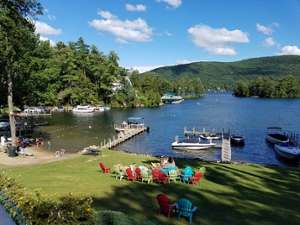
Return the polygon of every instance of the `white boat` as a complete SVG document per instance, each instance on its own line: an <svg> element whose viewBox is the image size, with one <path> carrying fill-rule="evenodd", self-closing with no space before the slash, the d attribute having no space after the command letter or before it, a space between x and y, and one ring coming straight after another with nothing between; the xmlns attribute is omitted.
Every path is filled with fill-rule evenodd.
<svg viewBox="0 0 300 225"><path fill-rule="evenodd" d="M74 113L93 113L95 111L95 107L92 107L88 105L86 106L81 106L79 105L75 107L72 111Z"/></svg>
<svg viewBox="0 0 300 225"><path fill-rule="evenodd" d="M202 139L209 140L217 140L221 139L221 137L214 134L204 133L199 135Z"/></svg>
<svg viewBox="0 0 300 225"><path fill-rule="evenodd" d="M166 94L161 97L161 101L166 104L178 104L184 101L183 97L182 96L178 96L170 94Z"/></svg>
<svg viewBox="0 0 300 225"><path fill-rule="evenodd" d="M266 138L267 141L272 144L286 144L290 142L289 137L283 133L281 128L279 127L270 127L266 129L268 129L268 132Z"/></svg>
<svg viewBox="0 0 300 225"><path fill-rule="evenodd" d="M294 160L292 161L300 160L300 148L296 146L292 146L286 145L275 144L274 149L275 151L278 155L279 156L287 160Z"/></svg>
<svg viewBox="0 0 300 225"><path fill-rule="evenodd" d="M207 142L197 141L197 142L189 140L179 141L177 137L175 141L175 142L172 143L172 147L173 149L186 150L202 150L211 148L216 147L217 144L212 142L212 140L209 141L211 142Z"/></svg>

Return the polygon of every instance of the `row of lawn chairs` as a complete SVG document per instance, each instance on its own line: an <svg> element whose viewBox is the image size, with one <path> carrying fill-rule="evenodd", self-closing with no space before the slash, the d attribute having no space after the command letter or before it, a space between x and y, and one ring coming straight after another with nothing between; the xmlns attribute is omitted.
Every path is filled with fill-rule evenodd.
<svg viewBox="0 0 300 225"><path fill-rule="evenodd" d="M123 178L127 178L127 180L132 181L139 181L149 183L153 182L166 184L167 183L180 181L185 183L189 183L195 185L199 183L201 179L204 175L206 171L206 167L201 167L195 171L189 166L185 167L181 172L178 170L169 170L167 174L162 172L161 168L154 168L150 170L144 166L138 167L132 169L129 167L124 167L120 165L115 165L114 168L113 173L116 179L122 180ZM99 166L103 173L111 173L110 168L105 167L103 163L99 163Z"/></svg>
<svg viewBox="0 0 300 225"><path fill-rule="evenodd" d="M181 217L187 218L188 219L190 224L192 223L192 219L193 215L197 210L197 207L193 205L191 201L185 198L182 198L175 203L173 204L172 205L168 196L164 194L159 194L156 198L159 205L159 213L160 213L168 217L172 216L172 214L177 214L178 219Z"/></svg>

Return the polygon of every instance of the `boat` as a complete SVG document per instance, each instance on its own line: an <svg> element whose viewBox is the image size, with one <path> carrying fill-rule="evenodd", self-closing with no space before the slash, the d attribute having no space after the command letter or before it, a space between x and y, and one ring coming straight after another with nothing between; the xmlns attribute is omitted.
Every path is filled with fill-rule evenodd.
<svg viewBox="0 0 300 225"><path fill-rule="evenodd" d="M8 130L10 125L9 121L7 120L0 120L0 130Z"/></svg>
<svg viewBox="0 0 300 225"><path fill-rule="evenodd" d="M120 125L116 125L115 127L115 131L118 132L123 132L127 129L134 127L141 126L145 126L144 122L144 118L140 117L130 117L126 120L128 121L123 121ZM147 130L149 129L147 126Z"/></svg>
<svg viewBox="0 0 300 225"><path fill-rule="evenodd" d="M214 133L204 132L200 134L199 137L203 138L201 139L210 140L217 140L221 139L221 136L219 136L216 134Z"/></svg>
<svg viewBox="0 0 300 225"><path fill-rule="evenodd" d="M266 141L270 143L271 144L286 144L290 141L288 136L282 132L282 128L278 127L268 127L267 130L268 130L266 138Z"/></svg>
<svg viewBox="0 0 300 225"><path fill-rule="evenodd" d="M290 145L286 144L275 144L274 149L277 154L277 155L286 160L293 161L299 161L300 159L300 148L297 146Z"/></svg>
<svg viewBox="0 0 300 225"><path fill-rule="evenodd" d="M186 139L182 141L179 141L179 140L177 137L173 143L172 142L172 147L173 149L184 150L203 150L211 148L216 147L217 144L212 142L212 140L211 140L208 142L203 141L200 139L194 140L196 139Z"/></svg>
<svg viewBox="0 0 300 225"><path fill-rule="evenodd" d="M95 107L92 107L88 105L86 106L81 106L79 105L75 107L72 111L74 113L93 113L95 111Z"/></svg>
<svg viewBox="0 0 300 225"><path fill-rule="evenodd" d="M166 94L161 97L161 101L166 104L178 104L184 101L184 98L181 96L174 95L172 94Z"/></svg>
<svg viewBox="0 0 300 225"><path fill-rule="evenodd" d="M232 135L230 136L231 144L231 145L236 146L244 146L245 144L245 140L244 136L236 135Z"/></svg>

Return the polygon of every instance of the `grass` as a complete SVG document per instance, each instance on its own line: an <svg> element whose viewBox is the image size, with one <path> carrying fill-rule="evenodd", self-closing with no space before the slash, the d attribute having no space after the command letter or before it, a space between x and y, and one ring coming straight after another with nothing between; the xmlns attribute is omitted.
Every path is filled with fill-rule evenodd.
<svg viewBox="0 0 300 225"><path fill-rule="evenodd" d="M186 220L169 219L157 214L156 194L167 193L174 202L182 197L187 197L199 208L194 219L194 224L213 225L225 224L236 225L240 224L247 225L257 224L264 225L293 225L300 224L300 171L296 170L273 167L266 167L258 165L247 165L221 164L196 161L176 160L177 165L182 168L186 165L190 165L194 167L204 166L208 169L205 178L199 186L192 186L187 184L175 183L165 185L155 184L143 184L139 182L132 182L115 180L111 175L101 173L98 168L98 162L102 161L106 166L111 167L115 164L120 163L127 165L134 162L138 164L150 164L155 158L114 151L105 151L104 155L97 157L81 156L77 158L47 164L14 168L4 168L9 175L13 177L30 191L38 190L55 198L62 196L71 192L76 195L92 196L94 200L94 208L97 210L110 209L124 212L139 221L147 219L162 224L187 224Z"/></svg>

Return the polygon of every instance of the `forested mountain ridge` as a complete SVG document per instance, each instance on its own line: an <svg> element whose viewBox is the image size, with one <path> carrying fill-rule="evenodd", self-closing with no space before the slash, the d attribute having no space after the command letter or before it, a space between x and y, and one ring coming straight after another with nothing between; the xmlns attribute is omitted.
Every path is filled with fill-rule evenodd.
<svg viewBox="0 0 300 225"><path fill-rule="evenodd" d="M172 80L187 76L195 78L200 78L205 88L233 88L237 80L242 80L253 79L262 76L266 76L274 78L282 78L288 75L293 75L300 78L300 56L288 55L282 56L275 56L255 58L232 62L205 62L205 61L186 64L162 67L150 71L142 74L148 74L157 75L164 78Z"/></svg>

